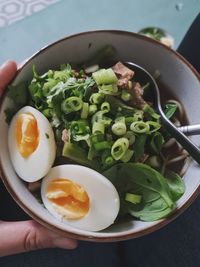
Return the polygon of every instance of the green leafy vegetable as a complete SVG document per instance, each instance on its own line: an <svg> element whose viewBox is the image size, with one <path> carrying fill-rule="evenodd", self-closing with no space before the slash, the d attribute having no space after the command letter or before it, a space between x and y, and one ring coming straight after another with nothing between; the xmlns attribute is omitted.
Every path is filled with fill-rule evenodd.
<svg viewBox="0 0 200 267"><path fill-rule="evenodd" d="M177 106L178 105L169 103L165 105L164 110L165 116L169 119L173 116L177 108Z"/></svg>
<svg viewBox="0 0 200 267"><path fill-rule="evenodd" d="M28 87L25 83L15 86L9 86L7 94L11 101L11 107L5 111L8 123L14 114L22 107L28 104L34 107L45 115L51 124L55 134L57 145L57 156L55 164L73 162L84 165L103 173L116 187L120 196L120 215L131 215L146 222L166 217L175 208L175 203L185 191L184 184L179 176L172 172L167 172L167 180L157 170L163 170L163 146L165 133L161 127L160 118L150 102L143 107L131 107L131 101L138 96L133 94L135 81L131 78L126 83L126 79L120 84L121 74L116 75L112 68L100 69L88 75L82 70L73 70L69 64L62 64L59 70L49 70L41 75L36 70L33 65L33 78ZM165 107L166 117L171 118L176 110L176 105L168 103ZM47 140L49 135L45 133ZM146 162L142 164L137 162Z"/></svg>
<svg viewBox="0 0 200 267"><path fill-rule="evenodd" d="M16 112L28 103L29 99L27 87L27 83L25 82L15 86L13 85L9 85L7 91L7 97L11 100L10 107L5 110L6 117L6 121L9 123Z"/></svg>
<svg viewBox="0 0 200 267"><path fill-rule="evenodd" d="M152 221L160 219L166 217L175 207L175 202L182 194L184 192L183 187L183 182L177 177L173 177L175 180L171 183L174 185L169 185L168 180L161 175L161 174L145 164L135 163L126 163L122 164L118 164L112 167L103 173L116 187L120 196L121 201L122 201L120 214L123 214L127 212L135 217L140 219L144 221ZM127 202L127 193L129 193L141 196L141 203L133 203Z"/></svg>
<svg viewBox="0 0 200 267"><path fill-rule="evenodd" d="M177 174L173 172L168 170L166 174L167 180L167 182L170 188L171 194L174 201L176 201L184 194L185 190L185 185L182 178Z"/></svg>

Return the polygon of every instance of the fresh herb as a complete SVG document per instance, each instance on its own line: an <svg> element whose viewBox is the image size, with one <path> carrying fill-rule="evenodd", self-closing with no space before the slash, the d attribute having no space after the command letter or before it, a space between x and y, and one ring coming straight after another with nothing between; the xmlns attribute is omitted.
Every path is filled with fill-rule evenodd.
<svg viewBox="0 0 200 267"><path fill-rule="evenodd" d="M9 85L7 89L7 96L10 100L10 102L9 109L8 107L5 111L7 124L8 123L9 123L14 115L15 115L17 111L27 104L29 100L29 97L27 88L27 84L28 83L24 82L17 85Z"/></svg>

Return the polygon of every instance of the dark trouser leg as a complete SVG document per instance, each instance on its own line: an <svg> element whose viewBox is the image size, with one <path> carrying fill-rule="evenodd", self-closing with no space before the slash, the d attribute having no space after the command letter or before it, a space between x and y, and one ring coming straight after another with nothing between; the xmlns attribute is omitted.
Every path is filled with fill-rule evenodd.
<svg viewBox="0 0 200 267"><path fill-rule="evenodd" d="M191 26L180 45L178 49L178 52L184 56L200 73L200 14L199 14Z"/></svg>

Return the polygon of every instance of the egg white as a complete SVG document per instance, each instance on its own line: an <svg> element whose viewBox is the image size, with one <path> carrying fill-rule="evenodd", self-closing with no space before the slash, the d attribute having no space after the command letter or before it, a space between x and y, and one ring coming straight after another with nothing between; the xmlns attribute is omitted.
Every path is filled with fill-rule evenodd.
<svg viewBox="0 0 200 267"><path fill-rule="evenodd" d="M9 127L8 134L8 145L11 161L15 170L19 177L28 182L34 182L40 179L46 175L51 167L55 159L56 153L56 145L53 131L51 126L48 120L42 113L35 109L29 106L25 106L16 113L11 122ZM39 142L37 147L35 151L30 155L26 158L22 157L18 149L16 141L15 132L15 126L17 117L23 113L29 113L33 115L37 121L37 124L39 132Z"/></svg>
<svg viewBox="0 0 200 267"><path fill-rule="evenodd" d="M41 188L41 194L43 203L50 213L61 221L79 229L90 231L99 231L104 229L113 224L118 214L120 205L119 195L118 195L117 191L113 185L109 180L99 173L89 168L78 165L71 165L66 164L55 167L53 167L47 175L42 181ZM58 213L52 204L46 196L46 192L48 185L50 181L58 178L64 178L72 181L83 187L88 194L90 203L88 212L83 218L74 220L68 220Z"/></svg>

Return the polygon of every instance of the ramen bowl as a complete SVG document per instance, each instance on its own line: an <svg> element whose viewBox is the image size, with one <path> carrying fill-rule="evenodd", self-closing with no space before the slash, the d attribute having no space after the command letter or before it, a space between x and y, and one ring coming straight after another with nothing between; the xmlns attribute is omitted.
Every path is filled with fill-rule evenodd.
<svg viewBox="0 0 200 267"><path fill-rule="evenodd" d="M190 124L194 124L199 122L199 115L197 111L199 108L200 92L199 83L199 75L195 69L181 56L177 53L169 48L147 37L132 33L123 31L117 31L103 30L99 31L86 32L70 36L55 42L43 48L24 62L19 68L16 77L11 84L16 85L24 81L31 80L32 76L32 66L34 65L39 73L43 73L50 69L55 69L59 68L60 64L69 63L77 65L90 64L102 64L102 59L106 65L111 62L124 61L133 62L143 67L153 75L157 77L157 81L160 88L161 95L168 93L180 101L184 107L187 115L187 119ZM102 231L96 232L81 230L61 222L52 216L36 199L29 191L22 180L17 176L12 166L8 150L8 126L5 120L4 110L11 104L5 94L1 101L0 120L0 161L1 175L4 183L7 189L14 199L24 211L34 219L46 227L65 236L81 240L85 240L103 242L109 242L129 239L139 237L155 231L164 226L181 214L195 199L198 195L200 191L200 168L192 159L183 177L185 184L185 194L178 200L176 209L166 218L158 221L150 222L144 222L139 220L117 223ZM200 137L196 136L191 138L198 146L200 143Z"/></svg>

